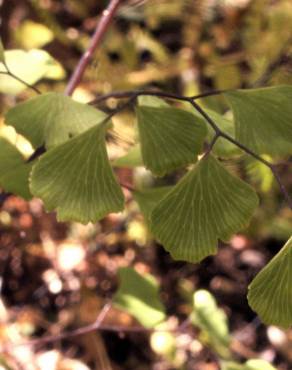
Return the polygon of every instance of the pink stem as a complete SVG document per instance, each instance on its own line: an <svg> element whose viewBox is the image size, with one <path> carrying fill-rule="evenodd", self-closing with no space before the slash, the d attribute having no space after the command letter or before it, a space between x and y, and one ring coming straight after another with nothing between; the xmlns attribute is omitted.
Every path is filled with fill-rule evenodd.
<svg viewBox="0 0 292 370"><path fill-rule="evenodd" d="M100 21L97 25L96 29L92 37L91 42L87 50L82 56L71 77L65 90L65 95L72 95L75 89L80 82L83 76L85 70L92 57L93 54L100 44L107 30L119 7L124 0L111 0L107 8L103 11L102 16Z"/></svg>

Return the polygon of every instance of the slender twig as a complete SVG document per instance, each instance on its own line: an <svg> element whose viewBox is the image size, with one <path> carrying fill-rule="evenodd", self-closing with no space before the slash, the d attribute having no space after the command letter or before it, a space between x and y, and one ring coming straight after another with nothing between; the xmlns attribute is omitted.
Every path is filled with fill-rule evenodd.
<svg viewBox="0 0 292 370"><path fill-rule="evenodd" d="M7 75L21 83L26 86L26 87L31 89L38 94L41 94L41 91L39 89L32 85L28 83L22 79L18 76L13 73L8 67L5 63L5 65L6 71L0 71L0 74Z"/></svg>
<svg viewBox="0 0 292 370"><path fill-rule="evenodd" d="M212 127L216 134L221 134L221 130L220 129L214 121L200 106L200 105L195 102L192 98L189 98L188 101L195 109L199 113L200 113L203 118L208 122L208 124Z"/></svg>
<svg viewBox="0 0 292 370"><path fill-rule="evenodd" d="M46 152L46 150L45 145L43 145L39 147L29 156L28 160L27 158L27 163L31 162L33 161Z"/></svg>
<svg viewBox="0 0 292 370"><path fill-rule="evenodd" d="M185 96L177 94L161 92L162 91L144 90L130 91L112 93L104 95L90 102L91 105L96 105L110 98L122 99L125 98L136 98L140 96L151 96L160 97L168 99L183 101L189 103L205 118L215 131L217 133L221 132L219 128L200 106L195 102L195 100L213 95L217 95L221 94L226 91L220 90L216 90L192 96Z"/></svg>
<svg viewBox="0 0 292 370"><path fill-rule="evenodd" d="M180 333L186 330L191 323L189 318L185 319L180 325L175 328L154 328L149 328L141 326L134 326L112 325L102 324L105 317L112 305L106 305L103 309L94 323L85 326L69 332L65 332L59 335L50 335L20 343L13 344L12 347L25 346L36 346L59 341L87 334L94 331L104 331L120 333L142 333L165 332Z"/></svg>
<svg viewBox="0 0 292 370"><path fill-rule="evenodd" d="M153 96L166 98L171 99L188 101L189 99L194 100L207 97L218 95L227 92L227 90L214 90L203 93L197 95L186 97L177 94L167 93L159 91L151 90L129 90L131 91L114 92L100 96L95 99L88 104L93 105L97 105L104 101L105 101L111 98L120 99L126 98L130 98L134 96L138 97L139 96Z"/></svg>
<svg viewBox="0 0 292 370"><path fill-rule="evenodd" d="M125 1L123 0L111 0L107 8L103 11L101 19L97 26L92 38L89 46L85 53L82 56L70 79L65 91L65 95L72 95L76 87L80 82L83 76L84 72L92 57L94 52L100 44L105 35L106 32L120 5Z"/></svg>
<svg viewBox="0 0 292 370"><path fill-rule="evenodd" d="M41 345L54 342L79 336L87 334L96 330L100 330L102 326L102 323L110 309L111 309L112 305L111 303L107 303L102 309L94 323L85 326L69 332L65 332L58 335L49 335L41 338L35 339L23 343L19 343L12 345L15 346L32 346Z"/></svg>
<svg viewBox="0 0 292 370"><path fill-rule="evenodd" d="M115 109L106 117L104 121L106 122L110 120L111 118L125 109L129 107L135 102L136 98L136 96L134 96L126 102Z"/></svg>
<svg viewBox="0 0 292 370"><path fill-rule="evenodd" d="M216 132L209 145L203 157L204 158L206 157L211 153L214 146L220 136L220 135L221 134Z"/></svg>

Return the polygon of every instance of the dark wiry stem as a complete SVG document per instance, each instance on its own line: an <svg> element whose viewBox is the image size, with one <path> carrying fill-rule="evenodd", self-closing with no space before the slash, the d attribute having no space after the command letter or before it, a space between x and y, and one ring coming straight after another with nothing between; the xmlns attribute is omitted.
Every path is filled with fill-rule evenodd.
<svg viewBox="0 0 292 370"><path fill-rule="evenodd" d="M215 144L219 138L220 137L220 133L216 133L211 141L211 142L208 147L204 154L203 158L207 157L212 151L213 148Z"/></svg>
<svg viewBox="0 0 292 370"><path fill-rule="evenodd" d="M292 200L287 190L283 184L276 168L276 165L268 161L220 129L220 128L215 122L204 110L200 105L195 102L196 99L203 98L208 96L220 94L225 91L213 91L189 97L177 94L167 93L159 91L152 91L146 90L144 91L131 91L111 93L103 96L101 96L90 103L94 105L99 103L105 101L110 98L114 98L118 99L127 98L135 99L139 96L147 95L187 102L202 116L213 129L215 131L215 135L212 141L211 145L211 149L208 149L207 154L209 154L212 148L219 137L221 137L232 143L241 149L245 152L259 161L269 168L272 172L278 185L290 208L292 209Z"/></svg>
<svg viewBox="0 0 292 370"><path fill-rule="evenodd" d="M221 134L221 130L220 129L210 116L191 98L188 98L188 102L194 107L208 123L213 129L217 135Z"/></svg>
<svg viewBox="0 0 292 370"><path fill-rule="evenodd" d="M129 91L126 91L110 93L109 94L103 95L90 102L91 105L97 105L104 101L105 101L111 98L121 99L124 98L130 98L134 96L136 97L141 96L153 96L171 99L188 101L191 100L195 100L207 97L221 94L227 91L223 90L214 90L196 95L187 97L182 96L177 94L167 93L159 91L147 90L133 90Z"/></svg>
<svg viewBox="0 0 292 370"><path fill-rule="evenodd" d="M6 71L0 71L0 75L1 74L7 75L19 82L26 86L26 87L31 89L38 94L41 94L41 91L34 86L28 83L16 75L10 70L6 64L5 65Z"/></svg>
<svg viewBox="0 0 292 370"><path fill-rule="evenodd" d="M232 143L257 160L262 163L270 169L279 186L280 190L285 198L290 209L292 210L292 200L287 190L283 184L281 180L277 170L274 164L268 161L235 139L221 130L217 125L206 112L204 112L202 108L192 101L190 101L191 105L196 108L199 113L204 117L214 130L216 134L213 141L212 146L213 146L218 138L221 137ZM197 105L199 109L197 109Z"/></svg>

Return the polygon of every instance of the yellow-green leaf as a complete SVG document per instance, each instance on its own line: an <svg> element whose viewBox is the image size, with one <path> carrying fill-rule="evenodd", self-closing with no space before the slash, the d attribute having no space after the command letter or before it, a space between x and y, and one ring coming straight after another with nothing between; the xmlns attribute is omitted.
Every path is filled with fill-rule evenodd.
<svg viewBox="0 0 292 370"><path fill-rule="evenodd" d="M59 221L76 221L85 224L89 222L95 222L111 212L118 212L123 210L124 206L124 198L120 187L116 180L109 162L107 155L105 143L105 125L96 125L82 134L50 150L41 157L33 169L31 179L31 190L34 195L41 198L44 202L46 209L50 211L56 209Z"/></svg>
<svg viewBox="0 0 292 370"><path fill-rule="evenodd" d="M6 124L14 127L16 131L24 136L31 142L33 146L38 147L44 144L48 148L58 145L83 132L106 119L106 114L88 105L77 102L71 98L60 93L46 93L19 104L8 111L5 117Z"/></svg>
<svg viewBox="0 0 292 370"><path fill-rule="evenodd" d="M236 139L249 148L260 154L269 154L273 156L288 154L292 154L292 95L292 87L283 85L274 87L246 90L240 90L224 93L231 106L234 115Z"/></svg>
<svg viewBox="0 0 292 370"><path fill-rule="evenodd" d="M206 339L207 343L211 345L222 357L228 357L230 354L229 347L231 338L229 332L227 318L225 312L218 307L215 299L209 291L201 289L195 292L193 297L193 301L194 309L191 317L193 324L199 327L203 332L203 334Z"/></svg>
<svg viewBox="0 0 292 370"><path fill-rule="evenodd" d="M44 50L34 49L27 52L22 50L9 50L4 52L5 58L5 62L12 73L30 85L34 84L43 78L64 78L65 73L61 65ZM0 92L7 94L16 95L27 89L27 86L9 75L0 74ZM3 61L0 64L0 71L6 71L6 67L4 66ZM58 76L56 73L58 70Z"/></svg>
<svg viewBox="0 0 292 370"><path fill-rule="evenodd" d="M131 268L120 268L119 271L120 285L118 290L114 297L114 304L118 307L130 313L145 327L153 327L161 322L166 318L165 309L159 297L159 286L154 276L147 274L141 275Z"/></svg>
<svg viewBox="0 0 292 370"><path fill-rule="evenodd" d="M155 96L142 95L138 97L138 103L140 106L159 107L169 107L169 104L164 100Z"/></svg>
<svg viewBox="0 0 292 370"><path fill-rule="evenodd" d="M245 366L244 370L278 370L268 362L264 360L260 359L250 359L252 360L248 360L245 364Z"/></svg>
<svg viewBox="0 0 292 370"><path fill-rule="evenodd" d="M161 176L187 164L195 162L198 154L202 151L204 139L207 133L205 124L194 115L186 111L180 109L169 107L161 107L139 106L137 110L138 126L143 160L146 167L156 175Z"/></svg>
<svg viewBox="0 0 292 370"><path fill-rule="evenodd" d="M287 242L277 255L260 271L249 286L248 299L250 305L253 310L256 311L264 323L278 325L286 328L292 325L292 241L292 235Z"/></svg>
<svg viewBox="0 0 292 370"><path fill-rule="evenodd" d="M222 362L221 366L221 370L278 370L268 362L264 360L260 359L250 359L244 364L240 364L232 361Z"/></svg>
<svg viewBox="0 0 292 370"><path fill-rule="evenodd" d="M14 194L19 195L27 200L31 198L31 194L29 190L28 181L30 170L31 172L32 163L27 163L21 154L16 147L9 142L3 138L0 138L0 185L6 192L10 192Z"/></svg>
<svg viewBox="0 0 292 370"><path fill-rule="evenodd" d="M34 22L30 20L25 20L21 25L16 31L16 36L19 42L23 47L27 49L40 48L53 40L55 34L49 28L42 24Z"/></svg>
<svg viewBox="0 0 292 370"><path fill-rule="evenodd" d="M236 232L246 227L258 203L258 197L250 186L238 178L231 175L214 157L210 155L203 159L188 173L180 181L158 204L154 209L151 215L151 230L154 235L171 254L174 259L197 262L209 255L216 253L218 239L226 241Z"/></svg>

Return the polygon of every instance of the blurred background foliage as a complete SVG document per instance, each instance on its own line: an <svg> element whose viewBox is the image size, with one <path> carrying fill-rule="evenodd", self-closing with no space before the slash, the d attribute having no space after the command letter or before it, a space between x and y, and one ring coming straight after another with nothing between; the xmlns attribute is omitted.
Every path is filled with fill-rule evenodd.
<svg viewBox="0 0 292 370"><path fill-rule="evenodd" d="M273 327L265 327L247 305L246 292L248 283L291 235L291 212L285 204L270 172L261 164L245 156L229 144L219 140L214 149L228 169L252 184L260 195L261 203L248 230L243 234L234 236L228 245L221 245L217 256L207 258L199 266L172 261L163 248L153 242L136 201L145 213L159 194L148 193L148 204L138 191L134 197L126 190L127 210L121 215L111 215L96 225L57 224L54 214L45 214L38 199L27 202L13 196L4 201L0 210L1 274L0 327L1 346L0 369L82 369L227 370L270 370L274 368L285 370L292 369L292 332ZM123 5L74 95L75 100L88 102L100 95L118 90L152 88L189 95L216 89L249 88L292 83L292 2L286 0L127 0ZM35 83L41 91L63 91L67 80L87 45L98 20L108 1L86 0L5 0L1 2L1 37L5 46L7 61L15 73L29 83ZM142 167L132 168L141 164L133 111L129 110L115 117L108 144L109 153L121 182L128 183L138 190L144 187L173 185L184 170L156 180ZM94 322L105 302L113 297L113 306L104 321L104 330L53 342L25 346L20 344L32 338L58 334ZM0 75L1 115L18 102L33 96L34 92L9 77ZM217 96L199 101L207 109L212 109L215 120L229 132L233 132L232 118L223 97ZM0 126L1 146L7 139L27 159L33 151L31 145L10 127L5 126L1 117ZM279 167L284 182L291 192L292 176L288 162L292 158L282 158ZM108 112L118 104L114 99L100 107ZM128 327L134 331L107 330L106 327ZM147 329L154 326L157 330L153 333Z"/></svg>

